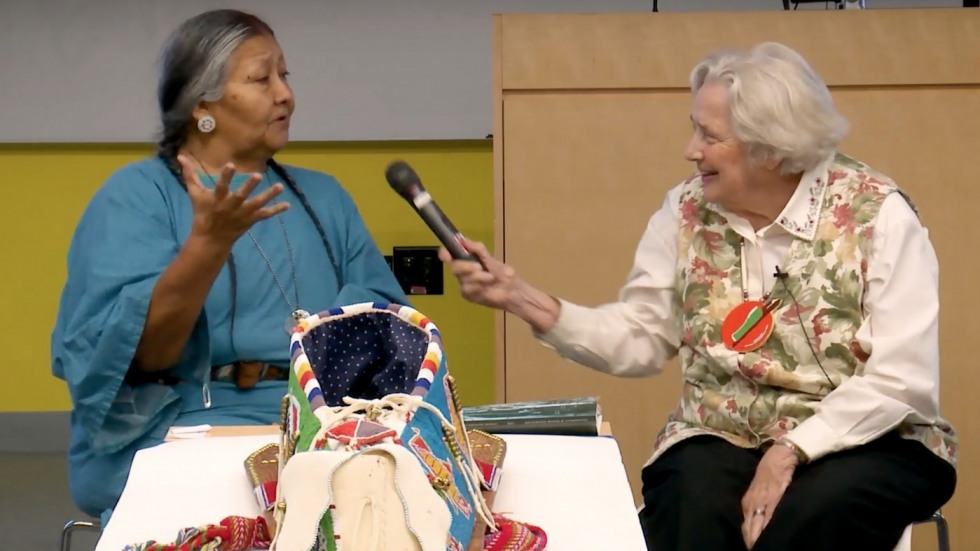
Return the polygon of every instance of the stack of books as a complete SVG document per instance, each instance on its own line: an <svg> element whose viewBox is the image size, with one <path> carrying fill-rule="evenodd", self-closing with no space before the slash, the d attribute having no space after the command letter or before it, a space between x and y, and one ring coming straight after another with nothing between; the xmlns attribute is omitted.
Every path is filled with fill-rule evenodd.
<svg viewBox="0 0 980 551"><path fill-rule="evenodd" d="M602 416L597 397L581 397L543 401L521 402L465 407L460 410L467 430L479 430L492 434L537 434L591 436L599 435L602 422Z"/></svg>

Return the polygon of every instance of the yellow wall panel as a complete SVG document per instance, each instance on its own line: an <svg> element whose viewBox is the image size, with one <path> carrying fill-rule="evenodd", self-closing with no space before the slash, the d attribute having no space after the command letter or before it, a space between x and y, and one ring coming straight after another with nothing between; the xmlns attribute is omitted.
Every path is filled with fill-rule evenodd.
<svg viewBox="0 0 980 551"><path fill-rule="evenodd" d="M109 175L124 164L153 153L151 145L23 145L0 145L1 188L5 206L0 221L0 257L3 269L0 279L0 367L5 381L0 386L0 412L63 411L71 408L65 384L50 374L49 340L65 275L65 259L72 231L90 197ZM490 141L443 142L295 143L278 157L281 163L293 164L334 174L353 196L368 227L382 251L389 255L393 246L438 245L437 240L407 204L386 185L384 170L393 159L404 159L415 167L426 187L458 228L470 237L490 243L493 233L492 153ZM494 328L493 312L465 303L459 296L458 285L446 269L444 296L410 296L411 304L432 319L443 333L449 367L459 382L461 397L467 405L493 402Z"/></svg>

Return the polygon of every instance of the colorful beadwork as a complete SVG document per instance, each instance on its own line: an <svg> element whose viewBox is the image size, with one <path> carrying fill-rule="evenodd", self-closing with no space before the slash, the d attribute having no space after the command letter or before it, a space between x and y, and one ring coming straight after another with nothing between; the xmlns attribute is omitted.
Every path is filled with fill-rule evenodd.
<svg viewBox="0 0 980 551"><path fill-rule="evenodd" d="M494 520L498 530L494 532L488 532L484 539L483 551L543 551L547 545L547 534L539 527L531 524L519 522L506 518L498 514L493 514Z"/></svg>
<svg viewBox="0 0 980 551"><path fill-rule="evenodd" d="M452 462L440 459L435 456L429 446L422 438L418 429L413 428L414 435L409 438L408 443L409 447L421 461L433 484L434 488L441 493L458 513L469 519L472 514L472 508L459 490L455 481L455 475Z"/></svg>
<svg viewBox="0 0 980 551"><path fill-rule="evenodd" d="M218 525L208 525L180 530L174 542L165 544L154 541L126 546L123 551L249 551L255 549L268 549L271 543L271 537L265 520L260 517L254 519L236 516L225 517Z"/></svg>

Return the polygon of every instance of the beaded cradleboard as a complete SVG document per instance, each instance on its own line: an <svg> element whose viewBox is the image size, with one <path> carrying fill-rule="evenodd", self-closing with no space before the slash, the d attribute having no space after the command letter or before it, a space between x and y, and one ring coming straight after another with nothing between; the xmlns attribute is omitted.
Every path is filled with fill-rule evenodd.
<svg viewBox="0 0 980 551"><path fill-rule="evenodd" d="M472 455L472 449L462 419L437 328L429 319L408 306L365 302L316 314L301 320L292 334L289 391L285 398L274 507L275 531L272 549L351 551L377 548L428 551L461 551L468 547L479 517L493 531L495 521L482 495L483 476Z"/></svg>
<svg viewBox="0 0 980 551"><path fill-rule="evenodd" d="M383 304L361 304L313 315L301 322L291 338L292 368L280 426L280 443L263 446L244 459L245 471L263 515L256 518L228 516L219 523L183 528L171 543L149 541L126 546L125 551L242 551L254 549L358 551L364 549L474 551L543 551L548 537L541 528L490 513L487 503L498 486L507 444L499 437L477 430L466 431L459 410L460 401L444 360L438 329L420 313L408 307Z"/></svg>

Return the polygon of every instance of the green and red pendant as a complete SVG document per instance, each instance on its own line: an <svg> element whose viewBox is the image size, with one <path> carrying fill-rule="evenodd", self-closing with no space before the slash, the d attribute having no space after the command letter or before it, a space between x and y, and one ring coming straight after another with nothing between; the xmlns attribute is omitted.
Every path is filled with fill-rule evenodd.
<svg viewBox="0 0 980 551"><path fill-rule="evenodd" d="M729 312L722 324L721 333L724 344L731 350L741 353L751 352L761 347L768 339L774 329L774 319L772 312L778 308L781 303L781 299L774 299L767 296L763 300L751 301L744 301Z"/></svg>

